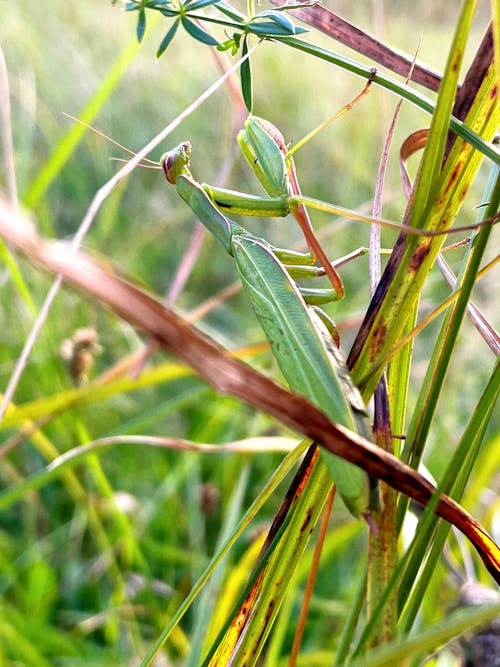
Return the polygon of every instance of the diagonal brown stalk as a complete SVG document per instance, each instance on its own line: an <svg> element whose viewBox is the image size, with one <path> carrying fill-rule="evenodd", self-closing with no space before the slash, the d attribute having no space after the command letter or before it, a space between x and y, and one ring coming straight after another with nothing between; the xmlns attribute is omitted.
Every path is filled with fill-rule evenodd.
<svg viewBox="0 0 500 667"><path fill-rule="evenodd" d="M69 255L65 245L48 243L34 233L28 221L0 200L0 234L12 247L28 256L30 260L51 272L59 274L67 281L106 305L118 315L144 331L159 342L162 347L182 359L197 371L201 377L220 392L231 395L269 414L320 443L331 452L364 469L370 475L383 480L402 493L426 506L434 497L436 488L418 473L395 457L359 435L331 422L324 414L302 397L292 393L243 363L230 358L221 347L192 327L152 297L120 277L107 271L81 252ZM500 582L500 550L482 526L449 497L440 495L436 502L435 513L456 526L469 538L493 577Z"/></svg>

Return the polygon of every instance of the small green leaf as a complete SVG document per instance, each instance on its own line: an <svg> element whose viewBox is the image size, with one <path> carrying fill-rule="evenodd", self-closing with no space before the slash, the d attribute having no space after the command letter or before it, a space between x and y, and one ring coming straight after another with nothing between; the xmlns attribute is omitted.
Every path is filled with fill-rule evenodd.
<svg viewBox="0 0 500 667"><path fill-rule="evenodd" d="M242 13L232 7L226 3L222 1L217 3L217 9L223 14L227 16L231 19L236 22L241 23L242 29L244 26L244 22L248 21L248 18Z"/></svg>
<svg viewBox="0 0 500 667"><path fill-rule="evenodd" d="M260 13L255 16L254 19L257 19L261 17L266 17L270 19L277 24L281 25L289 34L295 34L296 27L292 20L285 14L278 12L274 10L268 10Z"/></svg>
<svg viewBox="0 0 500 667"><path fill-rule="evenodd" d="M240 70L242 91L244 102L250 114L252 111L252 89L251 72L250 59L248 58L242 62ZM244 56L248 54L247 38L245 37L242 48L242 55Z"/></svg>
<svg viewBox="0 0 500 667"><path fill-rule="evenodd" d="M241 38L242 37L241 33L235 33L232 38L228 39L217 47L216 46L217 50L222 52L231 50L231 54L232 56L236 55L239 50L240 46Z"/></svg>
<svg viewBox="0 0 500 667"><path fill-rule="evenodd" d="M144 8L141 8L139 12L137 26L137 37L139 44L142 40L145 32L146 26L146 17Z"/></svg>
<svg viewBox="0 0 500 667"><path fill-rule="evenodd" d="M155 57L159 58L167 48L171 42L177 30L179 24L179 20L177 19L168 31L160 44Z"/></svg>
<svg viewBox="0 0 500 667"><path fill-rule="evenodd" d="M176 9L159 9L160 13L166 17L171 18L179 15L179 11Z"/></svg>
<svg viewBox="0 0 500 667"><path fill-rule="evenodd" d="M248 26L249 31L263 37L267 36L271 37L296 35L306 32L308 30L295 26L294 27L294 32L292 33L281 25L273 21L262 21L258 22L252 21Z"/></svg>
<svg viewBox="0 0 500 667"><path fill-rule="evenodd" d="M191 5L190 3L189 10L191 11L198 10L205 7L215 4L219 1L217 0L195 0Z"/></svg>
<svg viewBox="0 0 500 667"><path fill-rule="evenodd" d="M210 46L219 46L219 42L213 37L209 34L204 31L200 28L194 23L185 16L181 16L181 20L184 28L194 39Z"/></svg>

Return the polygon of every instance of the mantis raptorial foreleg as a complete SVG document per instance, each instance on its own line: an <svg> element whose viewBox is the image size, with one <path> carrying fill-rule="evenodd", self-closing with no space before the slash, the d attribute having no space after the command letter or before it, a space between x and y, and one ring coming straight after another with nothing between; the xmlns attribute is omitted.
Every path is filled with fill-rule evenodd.
<svg viewBox="0 0 500 667"><path fill-rule="evenodd" d="M262 197L211 186L205 183L200 184L213 204L222 212L233 215L268 217L285 217L291 214L295 216L304 233L312 254L306 261L312 264L317 257L322 264L324 270L337 294L337 299L342 298L344 291L342 282L337 272L328 259L313 231L306 209L311 208L338 216L344 216L370 225L375 224L397 231L424 237L432 237L450 233L459 233L478 228L477 224L458 227L446 231L421 229L382 218L376 218L343 207L302 195L297 180L291 154L296 149L287 152L282 135L270 122L251 115L245 122L245 128L240 133L238 139L244 155L269 196ZM493 218L482 223L489 224L496 222Z"/></svg>
<svg viewBox="0 0 500 667"><path fill-rule="evenodd" d="M230 190L212 187L204 183L200 185L219 210L236 215L271 217L284 217L293 214L305 236L311 255L304 255L308 264L312 265L317 258L320 262L324 273L329 278L338 300L344 297L344 289L341 278L331 263L314 233L307 210L302 201L302 197L295 170L293 158L288 156L284 138L277 128L269 122L251 115L246 121L244 129L239 133L238 140L243 153L269 196L265 198L244 194ZM314 274L311 269L310 278Z"/></svg>
<svg viewBox="0 0 500 667"><path fill-rule="evenodd" d="M264 240L255 236L228 218L219 210L204 186L194 181L189 168L191 145L187 141L164 156L161 161L167 180L176 186L177 191L205 226L235 260L242 283L268 339L277 362L290 388L308 398L333 420L351 429L367 434L365 407L342 359L322 321L306 303L290 273L290 267L282 262L290 260L297 265L297 256L279 252ZM361 469L325 452L325 461L346 504L355 516L367 512L369 504L367 477ZM334 296L329 289L326 293L330 299Z"/></svg>
<svg viewBox="0 0 500 667"><path fill-rule="evenodd" d="M303 233L314 259L319 259L332 285L336 291L339 299L344 297L344 288L340 276L331 264L315 234L306 208L300 200L302 196L296 173L293 158L289 155L283 135L274 125L263 119L251 116L246 120L244 129L238 134L238 141L243 153L255 172L268 195L272 197L285 196L290 206L290 211L296 219ZM292 203L292 197L299 198L296 202ZM262 156L266 156L268 161L262 160Z"/></svg>

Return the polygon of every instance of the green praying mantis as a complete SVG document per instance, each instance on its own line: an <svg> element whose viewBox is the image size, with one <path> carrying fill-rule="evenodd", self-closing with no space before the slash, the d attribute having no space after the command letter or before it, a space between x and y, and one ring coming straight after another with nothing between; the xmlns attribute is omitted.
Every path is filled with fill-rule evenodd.
<svg viewBox="0 0 500 667"><path fill-rule="evenodd" d="M335 325L318 306L342 298L344 294L342 281L315 237L306 206L338 215L346 215L357 220L423 236L433 236L440 233L413 228L383 219L376 219L304 196L300 192L292 157L279 130L267 121L250 115L238 137L242 152L267 193L266 198L213 187L195 180L190 171L191 143L185 142L163 156L160 161L166 177L203 224L235 260L241 281L268 340L277 363L290 388L310 400L334 421L370 439L366 408L338 349ZM369 481L361 469L324 451L324 460L346 505L355 516L368 515L370 510L378 507L378 494L375 482ZM301 227L311 252L303 253L276 248L228 218L227 214L234 215L284 217L293 214ZM322 275L328 276L333 289L309 289L297 286L295 279L312 278ZM465 231L472 227L460 227L453 231ZM321 268L315 265L316 257L322 263Z"/></svg>
<svg viewBox="0 0 500 667"><path fill-rule="evenodd" d="M185 141L160 159L167 179L204 225L234 259L244 288L269 342L274 356L283 375L292 390L309 399L334 421L369 437L366 409L359 393L353 383L340 353L332 338L332 323L317 305L343 297L342 282L315 237L297 184L293 163L287 156L284 141L276 128L252 115L246 122L238 140L244 154L270 197L262 198L215 188L196 182L190 172L191 143ZM227 217L226 213L248 215L283 217L291 213L297 217L314 255L275 248L263 239L257 237ZM375 501L375 493L370 493L366 473L357 467L325 451L324 460L346 505L355 516L368 514ZM330 278L334 289L314 290L299 288L294 279L325 274ZM316 255L323 264L323 270L313 265Z"/></svg>

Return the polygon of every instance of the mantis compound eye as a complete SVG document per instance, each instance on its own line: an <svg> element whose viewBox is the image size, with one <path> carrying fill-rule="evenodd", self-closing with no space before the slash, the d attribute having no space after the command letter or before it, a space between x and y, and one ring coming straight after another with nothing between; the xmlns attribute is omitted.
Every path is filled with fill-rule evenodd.
<svg viewBox="0 0 500 667"><path fill-rule="evenodd" d="M167 181L172 184L176 183L178 176L182 174L188 166L191 152L191 146L190 142L186 141L162 156L160 162L165 174Z"/></svg>

